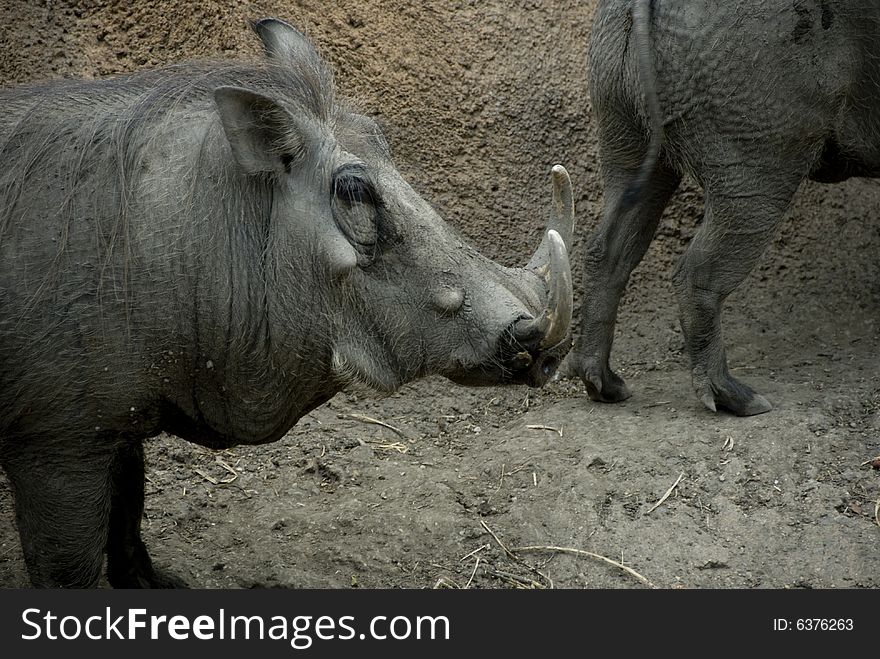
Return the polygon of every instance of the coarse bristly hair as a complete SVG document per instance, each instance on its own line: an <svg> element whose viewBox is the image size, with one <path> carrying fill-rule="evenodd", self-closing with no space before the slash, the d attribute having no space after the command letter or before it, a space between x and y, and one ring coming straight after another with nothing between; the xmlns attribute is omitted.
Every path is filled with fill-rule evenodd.
<svg viewBox="0 0 880 659"><path fill-rule="evenodd" d="M199 224L211 217L212 231L223 231L223 220L264 215L272 197L264 179L244 176L236 169L216 111L213 91L222 86L242 87L270 98L294 116L305 117L326 126L329 131L356 135L366 128L347 103L336 99L331 72L317 54L303 50L297 58L261 59L250 61L190 61L161 68L99 80L59 80L27 84L0 91L0 236L0 253L7 253L11 231L29 230L27 222L38 216L48 235L61 236L55 247L54 261L65 251L73 223L87 215L105 235L99 260L118 268L130 247L129 206L139 186L148 186L144 163L156 158L155 145L163 139L163 149L170 150L168 167L192 192L152 210L141 208L140 223L164 220L156 215L173 206L177 224ZM147 190L155 198L161 198L163 190ZM53 282L43 281L38 288L52 287ZM363 143L382 144L365 136Z"/></svg>

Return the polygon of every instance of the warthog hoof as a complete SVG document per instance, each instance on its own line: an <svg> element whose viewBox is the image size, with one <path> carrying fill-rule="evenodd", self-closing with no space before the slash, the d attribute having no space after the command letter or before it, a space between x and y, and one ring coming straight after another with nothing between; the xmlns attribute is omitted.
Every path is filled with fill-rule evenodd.
<svg viewBox="0 0 880 659"><path fill-rule="evenodd" d="M716 412L718 408L723 408L739 416L752 416L770 411L772 406L767 399L727 373L709 375L701 369L693 369L693 386L698 396L708 410Z"/></svg>
<svg viewBox="0 0 880 659"><path fill-rule="evenodd" d="M572 352L568 356L560 367L560 377L580 377L584 383L589 397L594 401L608 403L620 402L631 397L632 393L622 378L612 371L606 363L602 364L598 358L592 357L583 358Z"/></svg>

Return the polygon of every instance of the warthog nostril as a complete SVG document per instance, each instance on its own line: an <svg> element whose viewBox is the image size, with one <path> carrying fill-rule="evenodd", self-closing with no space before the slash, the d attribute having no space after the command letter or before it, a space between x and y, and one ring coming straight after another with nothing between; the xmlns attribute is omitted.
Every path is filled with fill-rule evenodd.
<svg viewBox="0 0 880 659"><path fill-rule="evenodd" d="M548 357L541 363L540 367L543 375L548 377L554 373L558 367L559 361L556 357Z"/></svg>

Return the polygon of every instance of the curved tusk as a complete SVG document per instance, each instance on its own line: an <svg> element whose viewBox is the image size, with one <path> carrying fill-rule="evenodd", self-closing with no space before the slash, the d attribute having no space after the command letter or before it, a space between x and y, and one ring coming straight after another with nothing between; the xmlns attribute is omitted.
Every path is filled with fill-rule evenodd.
<svg viewBox="0 0 880 659"><path fill-rule="evenodd" d="M543 311L536 319L517 323L516 333L518 337L541 336L540 346L542 350L554 347L563 341L567 335L571 324L573 303L573 291L570 267L565 243L558 232L552 229L547 232L544 240L547 244L549 254L546 279L548 286L547 302Z"/></svg>
<svg viewBox="0 0 880 659"><path fill-rule="evenodd" d="M552 187L552 200L550 216L547 229L555 231L561 238L567 251L571 249L575 218L572 187L570 177L566 169L561 165L556 165L551 169ZM546 235L526 267L546 279L549 266L550 247Z"/></svg>
<svg viewBox="0 0 880 659"><path fill-rule="evenodd" d="M542 349L553 347L563 341L568 334L572 319L573 299L573 291L570 267L565 243L562 237L556 230L549 229L546 237L550 247L550 258L549 289L546 307L542 315L547 314L550 320L550 324L545 336L540 345Z"/></svg>
<svg viewBox="0 0 880 659"><path fill-rule="evenodd" d="M552 169L553 192L552 196L553 202L551 213L551 219L548 225L548 230L552 229L558 233L562 239L567 250L571 250L575 219L573 193L571 179L565 167L557 164Z"/></svg>

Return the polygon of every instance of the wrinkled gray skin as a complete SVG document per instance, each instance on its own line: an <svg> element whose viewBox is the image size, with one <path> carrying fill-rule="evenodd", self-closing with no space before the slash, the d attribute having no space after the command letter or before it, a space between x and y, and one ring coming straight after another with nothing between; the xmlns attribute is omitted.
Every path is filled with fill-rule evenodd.
<svg viewBox="0 0 880 659"><path fill-rule="evenodd" d="M618 305L631 272L645 254L662 212L684 174L689 174L705 189L705 217L673 275L694 389L707 408L721 407L743 416L771 410L769 401L729 374L721 331L721 305L755 265L803 178L832 183L854 176L880 176L880 2L820 0L765 2L754 0L635 0L603 0L596 11L590 45L590 93L597 120L604 196L601 224L587 244L584 274L585 285L580 336L564 367L582 378L592 400L618 402L631 396L626 384L610 369L609 360Z"/></svg>
<svg viewBox="0 0 880 659"><path fill-rule="evenodd" d="M538 387L550 377L570 344L571 288L566 249L574 221L570 184L564 169L555 167L551 229L527 268L503 269L468 246L397 173L377 125L334 99L331 76L304 36L284 23L269 18L254 25L267 53L258 63L193 63L101 81L61 81L0 91L0 462L12 484L22 545L31 581L36 586L92 586L99 580L103 553L107 553L109 582L116 587L179 586L177 579L155 571L139 534L144 498L143 440L164 430L211 448L275 441L300 418L347 386L361 385L387 392L419 376L435 373L469 384L525 383Z"/></svg>

